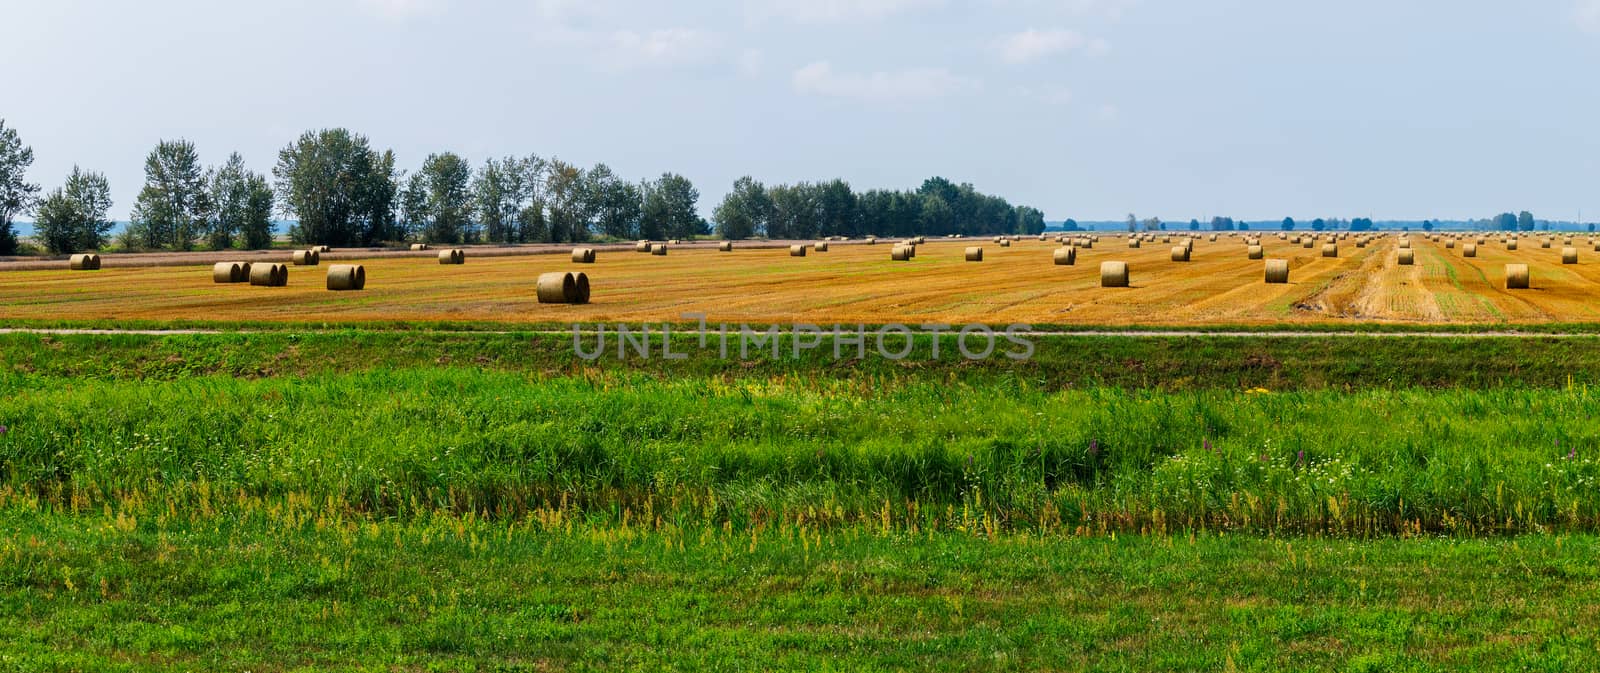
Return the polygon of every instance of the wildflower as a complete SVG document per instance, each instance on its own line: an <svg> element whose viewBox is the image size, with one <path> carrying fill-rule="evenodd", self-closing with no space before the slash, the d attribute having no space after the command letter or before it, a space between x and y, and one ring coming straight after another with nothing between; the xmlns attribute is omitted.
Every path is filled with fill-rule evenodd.
<svg viewBox="0 0 1600 673"><path fill-rule="evenodd" d="M0 436L1 436L5 435L8 431L8 427L4 425L0 425Z"/></svg>
<svg viewBox="0 0 1600 673"><path fill-rule="evenodd" d="M1203 449L1207 452L1211 452L1212 448L1211 444L1208 439L1203 439Z"/></svg>
<svg viewBox="0 0 1600 673"><path fill-rule="evenodd" d="M1098 447L1098 438L1092 439L1089 448L1089 454L1093 456L1097 455L1099 450Z"/></svg>
<svg viewBox="0 0 1600 673"><path fill-rule="evenodd" d="M1303 464L1305 459L1304 449L1297 451L1297 464Z"/></svg>
<svg viewBox="0 0 1600 673"><path fill-rule="evenodd" d="M1566 459L1572 460L1576 458L1576 450L1575 446L1570 449Z"/></svg>

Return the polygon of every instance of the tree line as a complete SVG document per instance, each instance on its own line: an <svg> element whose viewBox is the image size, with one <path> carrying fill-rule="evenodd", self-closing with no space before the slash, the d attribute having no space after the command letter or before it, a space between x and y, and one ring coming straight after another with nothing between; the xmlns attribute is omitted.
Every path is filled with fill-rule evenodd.
<svg viewBox="0 0 1600 673"><path fill-rule="evenodd" d="M739 178L714 213L717 235L728 240L761 237L780 239L804 239L837 235L847 236L878 235L882 236L1036 234L1045 231L1043 211L1026 206L1014 206L1002 198L978 192L970 183L955 184L942 177L929 178L913 191L875 189L857 193L844 180L767 186L749 176Z"/></svg>
<svg viewBox="0 0 1600 673"><path fill-rule="evenodd" d="M250 171L236 152L221 166L204 167L194 144L186 140L161 140L145 159L145 182L131 212L131 221L114 242L128 250L256 249L271 247L275 233L274 213L292 222L286 233L294 243L358 246L413 240L440 244L578 242L600 237L621 240L687 238L715 233L725 238L811 238L834 235L1035 234L1044 230L1043 213L935 176L913 191L873 190L858 193L842 180L767 187L749 177L740 178L715 212L716 226L698 215L699 192L687 177L668 172L653 180L629 182L602 163L588 168L532 154L489 159L475 167L465 157L449 152L430 154L413 173L397 169L393 151L375 149L366 137L343 128L308 131L280 151L270 177ZM104 175L75 167L63 186L40 197L38 185L23 180L34 154L0 121L0 254L15 254L19 245L12 226L15 215L33 212L36 239L53 254L98 249L111 243L110 188Z"/></svg>

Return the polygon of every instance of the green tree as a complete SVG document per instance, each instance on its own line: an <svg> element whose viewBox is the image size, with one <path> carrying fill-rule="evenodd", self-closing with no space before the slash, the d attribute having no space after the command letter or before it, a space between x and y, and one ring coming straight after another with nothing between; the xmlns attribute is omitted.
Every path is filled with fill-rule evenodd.
<svg viewBox="0 0 1600 673"><path fill-rule="evenodd" d="M1135 232L1137 229L1139 220L1137 218L1133 213L1129 213L1126 218L1125 222L1127 231L1130 232Z"/></svg>
<svg viewBox="0 0 1600 673"><path fill-rule="evenodd" d="M369 245L396 236L394 213L397 185L392 152L375 152L365 137L340 128L307 132L280 152L273 174L280 210L287 216L299 220L289 231L296 242L346 246Z"/></svg>
<svg viewBox="0 0 1600 673"><path fill-rule="evenodd" d="M816 186L816 197L818 228L819 235L840 235L854 237L859 233L859 203L857 197L848 183L837 178Z"/></svg>
<svg viewBox="0 0 1600 673"><path fill-rule="evenodd" d="M697 207L700 194L690 180L676 173L666 173L645 188L643 211L641 217L641 238L689 238L710 233L709 225L698 215Z"/></svg>
<svg viewBox="0 0 1600 673"><path fill-rule="evenodd" d="M1291 217L1285 217L1282 221L1280 227L1282 231L1292 231L1296 225L1295 220Z"/></svg>
<svg viewBox="0 0 1600 673"><path fill-rule="evenodd" d="M1044 232L1046 226L1043 211L1028 206L1020 206L1016 208L1019 225L1018 233L1026 235L1036 235ZM1077 223L1073 222L1074 228ZM1195 226L1199 226L1196 221Z"/></svg>
<svg viewBox="0 0 1600 673"><path fill-rule="evenodd" d="M207 230L212 208L206 177L193 142L181 140L160 141L147 157L145 164L145 184L139 193L133 209L129 230L125 238L137 248L189 250Z"/></svg>
<svg viewBox="0 0 1600 673"><path fill-rule="evenodd" d="M525 158L509 157L499 160L489 159L478 172L472 188L475 214L484 229L484 237L491 242L524 242L541 240L545 237L543 195L547 162L535 154Z"/></svg>
<svg viewBox="0 0 1600 673"><path fill-rule="evenodd" d="M0 255L14 255L17 251L18 243L13 226L13 220L16 215L30 210L36 201L40 188L37 184L26 182L26 172L35 159L31 147L23 146L15 130L6 126L4 119L0 119Z"/></svg>
<svg viewBox="0 0 1600 673"><path fill-rule="evenodd" d="M35 234L51 253L59 254L98 249L104 245L106 236L114 224L105 218L112 204L108 182L103 174L83 171L76 165L63 187L52 191L38 203L35 220Z"/></svg>
<svg viewBox="0 0 1600 673"><path fill-rule="evenodd" d="M794 185L778 185L768 188L768 194L773 207L768 225L768 235L776 239L806 239L818 237L819 223L818 190L810 183L802 182Z"/></svg>
<svg viewBox="0 0 1600 673"><path fill-rule="evenodd" d="M552 242L576 242L587 240L590 234L590 227L595 213L584 169L557 159L550 159L544 174L544 187L547 200L546 240Z"/></svg>
<svg viewBox="0 0 1600 673"><path fill-rule="evenodd" d="M1536 223L1534 217L1529 211L1520 211L1517 217L1517 228L1523 231L1534 231Z"/></svg>
<svg viewBox="0 0 1600 673"><path fill-rule="evenodd" d="M273 231L271 216L273 194L265 177L249 170L238 153L233 153L222 167L212 171L208 182L212 211L207 234L209 245L214 249L227 249L241 244L248 249L263 249L271 246Z"/></svg>
<svg viewBox="0 0 1600 673"><path fill-rule="evenodd" d="M603 235L617 239L631 239L637 237L642 209L642 194L637 186L621 179L605 164L599 164L586 172L588 195L595 214L595 224Z"/></svg>
<svg viewBox="0 0 1600 673"><path fill-rule="evenodd" d="M477 241L479 237L471 218L473 202L471 188L473 171L469 163L457 154L448 152L440 154L430 154L408 187L419 186L424 197L421 236L423 241L448 244Z"/></svg>
<svg viewBox="0 0 1600 673"><path fill-rule="evenodd" d="M772 217L772 199L767 196L767 188L754 178L747 175L733 182L733 190L722 198L722 203L710 214L717 222L717 236L732 241L742 240L767 233L768 223Z"/></svg>

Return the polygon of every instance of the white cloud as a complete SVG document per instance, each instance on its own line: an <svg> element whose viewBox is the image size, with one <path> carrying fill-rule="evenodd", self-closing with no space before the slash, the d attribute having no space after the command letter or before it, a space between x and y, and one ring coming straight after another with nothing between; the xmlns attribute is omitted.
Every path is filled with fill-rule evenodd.
<svg viewBox="0 0 1600 673"><path fill-rule="evenodd" d="M1117 106L1110 104L1106 104L1101 106L1098 112L1099 119L1106 122L1116 121L1120 117L1120 112Z"/></svg>
<svg viewBox="0 0 1600 673"><path fill-rule="evenodd" d="M834 23L846 21L879 19L889 16L944 4L944 0L746 0L747 15L756 19L777 19L803 23Z"/></svg>
<svg viewBox="0 0 1600 673"><path fill-rule="evenodd" d="M387 20L401 21L428 14L434 13L441 8L438 0L358 0L357 4L367 11Z"/></svg>
<svg viewBox="0 0 1600 673"><path fill-rule="evenodd" d="M1095 16L1118 20L1126 10L1138 4L1139 0L990 0L992 4L1007 7L1020 7L1039 10L1053 10L1060 13L1082 16Z"/></svg>
<svg viewBox="0 0 1600 673"><path fill-rule="evenodd" d="M1581 30L1591 33L1600 34L1600 0L1579 0L1574 9L1574 19Z"/></svg>
<svg viewBox="0 0 1600 673"><path fill-rule="evenodd" d="M631 30L619 30L611 32L604 41L608 49L604 59L612 65L625 68L655 66L675 66L703 61L711 54L715 41L709 34L691 29L673 28L653 30L643 33Z"/></svg>
<svg viewBox="0 0 1600 673"><path fill-rule="evenodd" d="M828 61L816 61L797 70L792 75L792 87L800 94L875 101L931 99L970 92L980 88L979 82L955 75L942 68L924 68L895 71L879 71L868 73L848 73L836 72Z"/></svg>
<svg viewBox="0 0 1600 673"><path fill-rule="evenodd" d="M1012 64L1026 64L1063 51L1086 48L1102 51L1109 48L1109 44L1102 40L1089 41L1076 31L1062 29L1042 30L1030 29L1001 38L996 45L1002 60Z"/></svg>
<svg viewBox="0 0 1600 673"><path fill-rule="evenodd" d="M747 76L755 76L760 74L764 68L765 60L764 53L758 49L746 49L740 54L736 60L736 64L740 72Z"/></svg>
<svg viewBox="0 0 1600 673"><path fill-rule="evenodd" d="M1073 97L1071 90L1065 87L1046 88L1022 87L1017 89L1017 94L1024 98L1048 105L1057 106L1063 106L1069 104Z"/></svg>

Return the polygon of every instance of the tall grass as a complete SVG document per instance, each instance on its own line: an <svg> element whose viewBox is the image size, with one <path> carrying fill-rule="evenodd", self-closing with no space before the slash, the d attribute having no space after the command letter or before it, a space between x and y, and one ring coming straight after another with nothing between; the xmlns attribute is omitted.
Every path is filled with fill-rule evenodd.
<svg viewBox="0 0 1600 673"><path fill-rule="evenodd" d="M633 374L553 377L434 368L248 381L215 376L156 382L8 378L11 392L0 401L0 489L51 506L99 506L130 498L306 498L362 513L403 516L443 509L512 518L555 506L600 519L640 516L759 525L776 520L826 524L868 521L890 527L1164 532L1195 528L1355 535L1436 531L1478 533L1541 530L1600 530L1600 427L1594 423L1600 399L1584 390L1484 390L1251 393L1216 391L1166 392L1107 389L1054 392L1020 381L955 382L808 380L784 377L659 379Z"/></svg>

